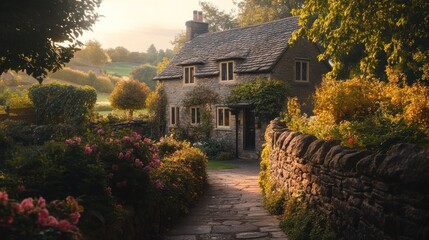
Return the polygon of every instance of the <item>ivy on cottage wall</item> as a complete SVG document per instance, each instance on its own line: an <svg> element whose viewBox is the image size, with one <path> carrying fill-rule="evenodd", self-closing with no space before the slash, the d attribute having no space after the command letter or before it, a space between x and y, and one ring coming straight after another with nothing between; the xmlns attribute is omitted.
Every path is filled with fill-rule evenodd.
<svg viewBox="0 0 429 240"><path fill-rule="evenodd" d="M285 83L278 80L269 80L266 78L258 78L255 80L250 82L237 85L233 88L230 94L226 99L226 103L229 105L240 103L249 103L254 105L255 109L255 115L259 117L264 121L268 121L277 117L284 107L287 94L288 88Z"/></svg>
<svg viewBox="0 0 429 240"><path fill-rule="evenodd" d="M186 93L183 100L183 104L185 108L190 109L190 107L200 107L200 124L196 125L192 125L189 123L187 135L194 138L194 140L200 140L209 137L211 131L213 127L212 122L212 106L217 103L218 103L219 95L213 91L203 86L197 86L192 90Z"/></svg>

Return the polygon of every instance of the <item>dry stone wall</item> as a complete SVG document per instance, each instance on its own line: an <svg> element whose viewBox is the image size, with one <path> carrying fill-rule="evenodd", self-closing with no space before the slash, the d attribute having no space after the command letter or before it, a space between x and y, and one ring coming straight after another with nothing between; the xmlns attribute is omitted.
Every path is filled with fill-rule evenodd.
<svg viewBox="0 0 429 240"><path fill-rule="evenodd" d="M338 141L326 141L318 139L310 135L305 135L283 129L277 120L273 120L267 129L265 136L267 145L270 149L270 165L271 177L278 187L283 189L290 194L303 193L310 205L329 217L333 224L334 229L342 239L429 239L429 150L410 144L396 144L384 153L351 150L340 146Z"/></svg>

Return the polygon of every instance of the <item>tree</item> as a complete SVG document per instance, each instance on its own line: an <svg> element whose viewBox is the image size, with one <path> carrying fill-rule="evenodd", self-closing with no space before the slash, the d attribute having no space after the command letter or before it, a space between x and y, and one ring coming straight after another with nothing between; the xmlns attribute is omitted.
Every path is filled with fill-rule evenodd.
<svg viewBox="0 0 429 240"><path fill-rule="evenodd" d="M156 67L156 74L158 74L162 72L166 66L170 63L171 59L169 58L164 57L160 63L158 63L158 65Z"/></svg>
<svg viewBox="0 0 429 240"><path fill-rule="evenodd" d="M150 124L152 125L152 129L156 132L154 132L157 136L161 136L164 131L166 119L166 106L167 102L165 94L163 89L163 85L161 84L157 84L156 89L148 95L146 99L145 104L147 107Z"/></svg>
<svg viewBox="0 0 429 240"><path fill-rule="evenodd" d="M239 26L238 21L234 15L234 13L232 12L228 14L223 11L220 11L216 6L209 2L200 2L200 5L204 14L204 18L205 20L209 25L209 31L212 32L222 31L231 29Z"/></svg>
<svg viewBox="0 0 429 240"><path fill-rule="evenodd" d="M182 31L181 33L176 35L174 39L170 42L173 46L173 51L176 53L178 53L184 45L186 41L186 33Z"/></svg>
<svg viewBox="0 0 429 240"><path fill-rule="evenodd" d="M70 61L74 53L82 43L78 41L78 37L82 35L83 31L89 30L99 17L95 11L99 6L102 0L88 0L84 1L72 0L67 1L59 0L46 1L40 0L27 1L25 0L2 0L0 3L0 73L10 70L23 71L37 79L41 84L48 72L56 71L62 68L64 64Z"/></svg>
<svg viewBox="0 0 429 240"><path fill-rule="evenodd" d="M284 18L292 15L291 11L294 9L299 8L303 6L304 0L281 0L283 1L275 0L244 0L236 4L238 5L239 11L238 17L240 26L246 26L268 22L275 20Z"/></svg>
<svg viewBox="0 0 429 240"><path fill-rule="evenodd" d="M152 90L154 90L156 86L156 82L152 79L156 76L157 68L153 66L148 64L145 64L138 67L133 69L133 70L130 74L131 78L147 84L150 88Z"/></svg>
<svg viewBox="0 0 429 240"><path fill-rule="evenodd" d="M147 54L147 62L151 64L151 65L155 65L156 63L156 61L158 57L158 51L154 45L155 44L151 44L149 48L148 48L146 52Z"/></svg>
<svg viewBox="0 0 429 240"><path fill-rule="evenodd" d="M128 56L130 53L130 51L124 47L120 46L113 49L114 48L111 48L107 50L107 54L109 55L112 60L112 62L122 62L127 61Z"/></svg>
<svg viewBox="0 0 429 240"><path fill-rule="evenodd" d="M302 8L293 13L300 15L299 21L301 28L294 36L293 41L304 36L314 42L320 43L325 49L324 53L319 56L320 59L328 59L332 61L334 67L329 76L337 78L347 78L360 75L369 76L373 75L385 79L385 72L388 67L399 73L405 73L411 81L422 79L429 79L429 27L429 2L421 0L400 1L396 0L390 1L386 0L364 1L335 1L335 3L319 0L308 0Z"/></svg>
<svg viewBox="0 0 429 240"><path fill-rule="evenodd" d="M75 54L75 58L83 60L86 63L88 63L92 65L99 66L106 64L106 63L111 61L110 57L109 56L104 49L102 49L101 43L95 40L90 40L85 43L85 47L80 51Z"/></svg>
<svg viewBox="0 0 429 240"><path fill-rule="evenodd" d="M141 83L136 80L125 80L127 81L122 81L117 84L113 90L109 98L111 102L112 107L118 109L130 111L128 112L131 119L135 110L142 109L144 108L146 98L150 92L149 87L145 83Z"/></svg>

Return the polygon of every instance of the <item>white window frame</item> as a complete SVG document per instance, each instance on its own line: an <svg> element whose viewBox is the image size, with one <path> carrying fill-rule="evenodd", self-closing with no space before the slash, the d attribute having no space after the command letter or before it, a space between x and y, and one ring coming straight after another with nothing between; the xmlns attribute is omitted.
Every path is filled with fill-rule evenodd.
<svg viewBox="0 0 429 240"><path fill-rule="evenodd" d="M183 83L186 85L190 85L195 84L195 66L186 66L184 67L183 68Z"/></svg>
<svg viewBox="0 0 429 240"><path fill-rule="evenodd" d="M309 82L310 74L309 76L310 69L309 71L310 65L308 60L295 60L294 73L294 81L297 82ZM303 72L303 67L304 63L306 66L306 70L307 71ZM303 77L305 73L306 79L303 78ZM296 66L299 65L299 67Z"/></svg>
<svg viewBox="0 0 429 240"><path fill-rule="evenodd" d="M201 111L200 107L191 107L190 110L191 121L191 125L200 125L201 123Z"/></svg>
<svg viewBox="0 0 429 240"><path fill-rule="evenodd" d="M220 75L220 81L223 82L227 82L234 81L235 76L234 75L234 68L235 66L234 61L224 61L219 63ZM223 67L222 67L225 63L226 65L226 72L225 74L226 78L224 80L223 77Z"/></svg>
<svg viewBox="0 0 429 240"><path fill-rule="evenodd" d="M170 106L169 110L170 120L170 126L178 126L178 125L180 121L180 108L177 106Z"/></svg>
<svg viewBox="0 0 429 240"><path fill-rule="evenodd" d="M217 128L224 129L230 129L231 125L231 112L229 108L227 107L217 107L216 112L216 124ZM226 117L227 116L229 117Z"/></svg>

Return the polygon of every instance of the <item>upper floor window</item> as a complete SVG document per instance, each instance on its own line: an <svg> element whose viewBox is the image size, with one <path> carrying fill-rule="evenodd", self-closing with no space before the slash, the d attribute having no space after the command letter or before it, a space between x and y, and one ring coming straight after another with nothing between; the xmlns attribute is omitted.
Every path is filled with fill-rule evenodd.
<svg viewBox="0 0 429 240"><path fill-rule="evenodd" d="M229 128L230 126L230 112L229 108L224 107L220 107L218 108L217 109L217 127L220 128Z"/></svg>
<svg viewBox="0 0 429 240"><path fill-rule="evenodd" d="M184 79L184 83L187 84L194 84L195 82L195 67L193 66L183 67L184 74L183 72Z"/></svg>
<svg viewBox="0 0 429 240"><path fill-rule="evenodd" d="M179 107L175 106L172 106L170 109L170 124L171 126L175 126L179 124L179 116L180 112L179 111Z"/></svg>
<svg viewBox="0 0 429 240"><path fill-rule="evenodd" d="M298 82L308 82L309 80L309 61L301 60L297 60L299 61L295 61L296 66L295 67L295 81Z"/></svg>
<svg viewBox="0 0 429 240"><path fill-rule="evenodd" d="M199 107L192 107L190 108L191 114L191 123L192 125L196 125L200 124L201 120L201 116L200 109Z"/></svg>
<svg viewBox="0 0 429 240"><path fill-rule="evenodd" d="M234 77L233 71L234 67L234 63L233 61L230 61L226 62L221 62L220 65L221 81L224 81L235 80L233 79Z"/></svg>

